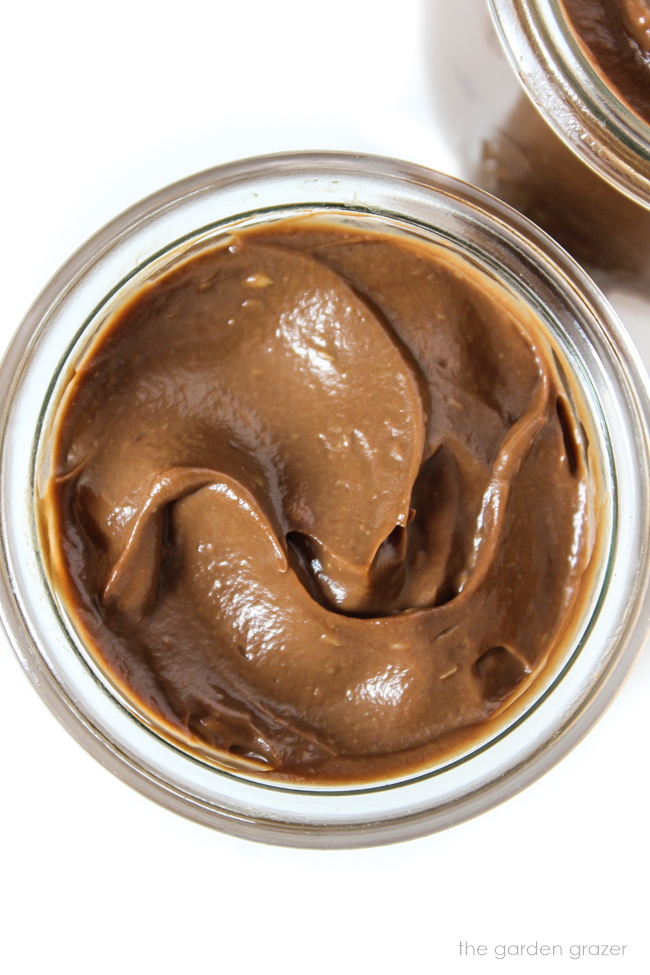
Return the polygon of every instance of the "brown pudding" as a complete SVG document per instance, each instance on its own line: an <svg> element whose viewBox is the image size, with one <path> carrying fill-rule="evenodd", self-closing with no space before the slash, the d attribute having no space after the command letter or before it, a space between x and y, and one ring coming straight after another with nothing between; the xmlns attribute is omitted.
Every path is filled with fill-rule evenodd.
<svg viewBox="0 0 650 975"><path fill-rule="evenodd" d="M605 78L606 82L616 90L620 96L639 117L650 124L650 3L646 0L561 0L570 21L587 54Z"/></svg>
<svg viewBox="0 0 650 975"><path fill-rule="evenodd" d="M424 767L490 730L490 723L519 696L571 634L579 614L594 532L586 438L574 392L537 318L498 284L446 249L405 237L310 218L270 223L188 256L144 285L113 313L86 350L60 401L50 442L51 470L42 509L51 573L61 601L83 639L132 709L168 738L214 762L285 780L350 782L396 775Z"/></svg>

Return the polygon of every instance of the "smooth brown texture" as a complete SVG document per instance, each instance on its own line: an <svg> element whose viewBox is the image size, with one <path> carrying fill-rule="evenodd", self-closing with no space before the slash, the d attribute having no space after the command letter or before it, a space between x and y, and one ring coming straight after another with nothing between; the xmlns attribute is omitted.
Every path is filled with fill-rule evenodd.
<svg viewBox="0 0 650 975"><path fill-rule="evenodd" d="M261 774L303 781L357 781L408 772L446 755L462 734L472 734L522 691L573 626L590 551L590 491L585 441L572 399L536 319L485 276L437 247L313 220L294 220L240 233L228 245L204 250L140 289L104 326L72 378L60 405L52 439L52 472L43 506L54 581L76 626L135 708L165 734L219 763L243 761Z"/></svg>
<svg viewBox="0 0 650 975"><path fill-rule="evenodd" d="M646 122L650 123L650 6L647 0L561 0L573 28L589 54L610 85L617 91L630 108Z"/></svg>

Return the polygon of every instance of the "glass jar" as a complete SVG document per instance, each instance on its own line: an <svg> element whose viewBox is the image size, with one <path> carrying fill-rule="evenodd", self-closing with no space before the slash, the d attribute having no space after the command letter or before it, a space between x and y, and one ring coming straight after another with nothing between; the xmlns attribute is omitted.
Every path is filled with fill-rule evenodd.
<svg viewBox="0 0 650 975"><path fill-rule="evenodd" d="M52 711L98 760L144 794L197 821L251 839L297 846L354 847L402 840L452 826L510 797L556 763L592 726L617 691L643 641L649 614L650 467L648 383L638 358L610 307L586 275L545 235L505 205L456 180L407 163L359 155L299 153L245 160L192 176L137 204L94 236L62 268L34 304L12 342L1 367L0 458L0 605L3 622L23 666ZM469 750L428 771L393 780L355 786L290 786L219 768L185 752L156 734L124 702L76 635L48 577L40 540L37 497L47 458L48 433L58 398L85 347L112 309L154 271L203 244L221 239L232 229L297 214L328 214L437 242L493 280L536 313L579 391L588 414L593 461L598 469L601 542L591 590L575 632L561 654L501 722L494 722Z"/></svg>
<svg viewBox="0 0 650 975"><path fill-rule="evenodd" d="M559 0L489 0L494 20L511 63L539 111L558 136L592 169L613 186L646 208L650 208L650 126L629 107L588 56L580 44Z"/></svg>
<svg viewBox="0 0 650 975"><path fill-rule="evenodd" d="M514 206L549 233L592 273L607 294L626 288L647 297L650 292L650 126L627 106L585 53L570 26L559 0L466 0L454 6L437 1L432 8L430 28L435 61L433 97L438 118L457 154L460 175ZM491 28L488 7L510 69Z"/></svg>

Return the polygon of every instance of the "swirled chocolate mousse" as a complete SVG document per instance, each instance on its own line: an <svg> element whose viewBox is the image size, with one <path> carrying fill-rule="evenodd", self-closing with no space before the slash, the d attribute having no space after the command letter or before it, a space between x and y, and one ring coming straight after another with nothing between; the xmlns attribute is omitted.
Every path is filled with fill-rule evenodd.
<svg viewBox="0 0 650 975"><path fill-rule="evenodd" d="M571 389L536 316L485 275L444 248L398 235L305 217L249 229L177 262L122 303L91 342L60 400L51 440L51 472L42 506L51 572L62 603L91 651L134 710L165 736L213 762L288 781L354 782L396 775L427 766L463 742L485 736L491 721L522 693L575 626L592 546L593 516L586 442Z"/></svg>
<svg viewBox="0 0 650 975"><path fill-rule="evenodd" d="M608 84L614 88L633 111L645 121L650 123L650 3L646 0L561 0L575 33L593 62Z"/></svg>

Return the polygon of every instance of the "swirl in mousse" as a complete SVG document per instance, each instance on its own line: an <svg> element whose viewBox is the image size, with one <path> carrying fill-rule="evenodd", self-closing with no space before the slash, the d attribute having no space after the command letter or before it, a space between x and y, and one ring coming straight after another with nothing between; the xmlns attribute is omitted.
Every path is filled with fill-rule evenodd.
<svg viewBox="0 0 650 975"><path fill-rule="evenodd" d="M579 402L536 314L484 273L442 246L404 235L313 217L268 222L181 258L122 302L90 342L60 400L51 433L49 478L41 504L51 577L61 602L85 644L137 715L177 745L215 764L288 783L371 782L418 771L481 739L566 643L580 613L594 542L593 480Z"/></svg>

